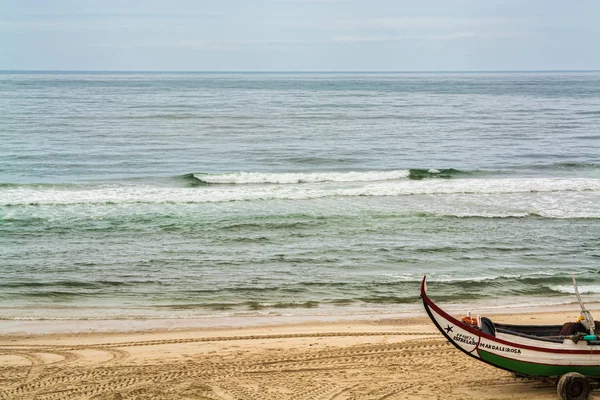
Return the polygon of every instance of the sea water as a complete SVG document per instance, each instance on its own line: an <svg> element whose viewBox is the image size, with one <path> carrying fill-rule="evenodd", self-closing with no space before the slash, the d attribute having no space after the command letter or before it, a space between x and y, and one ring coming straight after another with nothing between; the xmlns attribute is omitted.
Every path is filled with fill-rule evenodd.
<svg viewBox="0 0 600 400"><path fill-rule="evenodd" d="M0 319L125 318L191 318L218 315L341 313L359 310L400 310L419 306L419 281L427 274L432 297L439 301L493 305L563 303L572 300L571 274L575 274L587 300L600 300L600 72L424 73L32 73L5 72L0 74Z"/></svg>

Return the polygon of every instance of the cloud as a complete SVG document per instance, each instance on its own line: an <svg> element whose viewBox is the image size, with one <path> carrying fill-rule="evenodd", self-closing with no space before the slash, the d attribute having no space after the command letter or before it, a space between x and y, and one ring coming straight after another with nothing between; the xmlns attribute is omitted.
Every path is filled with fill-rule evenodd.
<svg viewBox="0 0 600 400"><path fill-rule="evenodd" d="M457 32L452 34L440 35L414 35L392 36L335 36L321 39L307 40L281 39L258 39L222 40L198 39L176 40L147 41L134 43L108 44L97 44L96 47L119 48L123 49L130 48L181 48L201 50L233 50L251 47L279 47L302 46L349 45L364 43L377 43L422 40L447 41L464 39L476 36L469 32Z"/></svg>
<svg viewBox="0 0 600 400"><path fill-rule="evenodd" d="M195 49L218 50L231 50L250 47L248 46L288 46L313 45L317 43L306 40L271 40L267 39L261 40L242 39L238 40L225 40L197 39L177 40L172 40L148 41L116 44L112 43L97 43L95 47L118 48L122 49L131 48L180 48Z"/></svg>
<svg viewBox="0 0 600 400"><path fill-rule="evenodd" d="M344 21L351 26L359 26L363 28L390 29L398 30L403 29L443 30L454 29L478 28L502 27L519 25L523 26L527 24L529 20L522 18L484 17L436 17L422 16L420 17L398 17L372 18Z"/></svg>
<svg viewBox="0 0 600 400"><path fill-rule="evenodd" d="M424 40L443 41L456 40L474 37L477 36L471 32L456 32L451 34L439 35L430 35L426 34L418 35L385 36L338 36L329 41L331 43L353 43L376 42L389 42L409 40Z"/></svg>

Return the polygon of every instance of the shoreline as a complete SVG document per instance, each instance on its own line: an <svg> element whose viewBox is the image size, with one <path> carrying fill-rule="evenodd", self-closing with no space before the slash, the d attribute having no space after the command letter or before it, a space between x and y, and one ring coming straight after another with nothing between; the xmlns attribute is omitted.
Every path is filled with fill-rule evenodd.
<svg viewBox="0 0 600 400"><path fill-rule="evenodd" d="M307 324L352 323L371 323L379 321L410 320L418 319L429 320L421 304L407 309L392 311L390 306L379 310L370 309L366 312L310 313L285 314L278 312L269 312L238 315L216 316L203 316L187 318L117 318L81 319L77 318L45 319L0 319L0 338L7 336L17 336L95 333L128 333L195 330L259 328L302 325ZM518 319L526 315L538 315L546 317L556 315L578 315L580 306L576 303L568 303L542 306L525 304L509 307L505 305L470 307L464 304L441 304L453 315L465 315L469 311L474 315L501 317L512 316ZM600 313L600 301L586 304L589 311ZM565 322L554 321L558 324Z"/></svg>

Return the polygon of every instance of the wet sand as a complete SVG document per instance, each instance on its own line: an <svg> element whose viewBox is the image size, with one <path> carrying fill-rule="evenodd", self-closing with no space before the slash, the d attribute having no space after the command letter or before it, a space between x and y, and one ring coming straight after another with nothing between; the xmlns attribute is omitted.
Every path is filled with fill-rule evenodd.
<svg viewBox="0 0 600 400"><path fill-rule="evenodd" d="M151 332L4 335L0 337L0 399L249 399L329 400L360 399L558 399L552 383L517 380L510 374L467 357L445 341L425 317L408 318L362 321L313 322L230 328L156 330ZM517 323L560 323L578 318L576 312L505 315L494 316L494 320Z"/></svg>

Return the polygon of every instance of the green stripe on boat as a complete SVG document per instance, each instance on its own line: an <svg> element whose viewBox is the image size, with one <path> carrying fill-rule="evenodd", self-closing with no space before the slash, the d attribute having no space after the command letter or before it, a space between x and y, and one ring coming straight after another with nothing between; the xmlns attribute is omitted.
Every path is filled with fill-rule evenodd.
<svg viewBox="0 0 600 400"><path fill-rule="evenodd" d="M493 365L522 374L538 376L560 376L569 372L577 372L587 376L600 376L600 366L587 366L565 365L549 365L515 360L507 358L479 349L478 352L482 359Z"/></svg>

